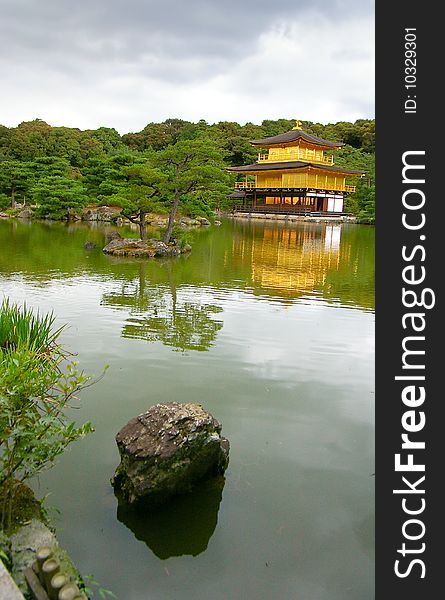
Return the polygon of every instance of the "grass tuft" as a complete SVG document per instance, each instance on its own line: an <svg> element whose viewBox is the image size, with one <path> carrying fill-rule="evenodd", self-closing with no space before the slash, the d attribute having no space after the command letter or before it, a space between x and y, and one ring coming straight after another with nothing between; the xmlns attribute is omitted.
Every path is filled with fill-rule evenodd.
<svg viewBox="0 0 445 600"><path fill-rule="evenodd" d="M65 326L63 326L53 331L53 327L55 320L55 316L51 313L47 315L43 316L29 308L25 304L22 308L15 304L10 304L9 299L5 298L0 307L0 350L14 350L25 347L33 351L45 353L50 349L55 349L57 340Z"/></svg>

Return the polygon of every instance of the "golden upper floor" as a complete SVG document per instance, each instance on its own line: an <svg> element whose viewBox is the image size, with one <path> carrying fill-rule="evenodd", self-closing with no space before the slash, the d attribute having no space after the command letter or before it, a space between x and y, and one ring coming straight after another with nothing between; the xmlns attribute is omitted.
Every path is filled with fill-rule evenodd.
<svg viewBox="0 0 445 600"><path fill-rule="evenodd" d="M330 151L343 147L343 143L323 139L303 131L301 127L301 122L297 121L295 126L292 130L285 133L258 140L252 140L251 144L262 149L258 156L258 163L273 162L299 161L332 166L334 163L334 158L332 154L325 154L325 151Z"/></svg>
<svg viewBox="0 0 445 600"><path fill-rule="evenodd" d="M323 150L307 147L303 147L299 145L295 146L270 147L268 152L260 152L258 155L258 163L273 162L299 161L320 164L328 165L330 166L334 164L334 155L325 155Z"/></svg>

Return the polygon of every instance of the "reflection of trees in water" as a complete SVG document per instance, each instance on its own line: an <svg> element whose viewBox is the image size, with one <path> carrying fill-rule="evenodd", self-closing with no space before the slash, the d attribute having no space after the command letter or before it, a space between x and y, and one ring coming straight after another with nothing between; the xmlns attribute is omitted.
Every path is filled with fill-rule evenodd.
<svg viewBox="0 0 445 600"><path fill-rule="evenodd" d="M203 305L199 306L188 302L179 303L171 302L169 306L155 307L152 315L139 318L132 316L122 330L123 337L145 339L151 342L160 340L167 346L171 346L179 350L208 350L212 344L218 332L223 326L223 322L213 320L210 315L221 312L221 308L210 305Z"/></svg>
<svg viewBox="0 0 445 600"><path fill-rule="evenodd" d="M142 339L152 342L160 341L165 345L181 351L189 350L206 351L212 346L219 331L223 326L223 322L211 317L223 311L222 307L201 302L200 297L197 293L189 288L177 289L172 265L170 261L164 265L168 279L168 285L153 285L146 279L146 264L140 263L138 281L131 284L125 284L120 292L114 292L103 295L102 304L107 306L125 309L129 309L130 314L122 330L122 337Z"/></svg>

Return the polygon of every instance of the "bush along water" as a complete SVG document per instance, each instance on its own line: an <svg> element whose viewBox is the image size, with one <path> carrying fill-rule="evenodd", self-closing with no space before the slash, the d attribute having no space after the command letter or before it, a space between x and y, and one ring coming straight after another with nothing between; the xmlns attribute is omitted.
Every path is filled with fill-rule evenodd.
<svg viewBox="0 0 445 600"><path fill-rule="evenodd" d="M70 354L58 342L63 327L55 328L55 318L53 314L44 316L26 307L12 304L6 299L0 305L0 529L9 532L29 517L29 510L33 511L35 500L27 499L27 487L24 482L53 466L57 457L63 453L68 445L94 430L90 422L78 425L69 416L70 409L79 403L78 393L90 384L90 378L78 369Z"/></svg>

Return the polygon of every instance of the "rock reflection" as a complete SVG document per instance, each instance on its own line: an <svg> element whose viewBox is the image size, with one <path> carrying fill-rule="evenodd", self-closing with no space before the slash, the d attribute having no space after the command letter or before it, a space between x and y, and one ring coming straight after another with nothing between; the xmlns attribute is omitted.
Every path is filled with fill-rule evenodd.
<svg viewBox="0 0 445 600"><path fill-rule="evenodd" d="M131 530L137 539L144 542L158 558L163 559L177 556L188 555L196 556L205 551L217 525L218 513L225 481L224 477L220 476L201 483L189 494L176 497L160 508L147 512L133 509L123 506L118 506L117 513L118 520Z"/></svg>
<svg viewBox="0 0 445 600"><path fill-rule="evenodd" d="M168 284L154 286L146 277L146 265L140 263L138 280L130 284L125 284L120 291L104 294L102 300L103 305L128 309L130 314L122 330L122 336L128 338L143 339L150 342L160 341L165 345L180 351L192 350L201 351L207 351L213 344L219 331L223 326L223 322L212 318L216 314L221 313L223 309L218 306L202 302L202 296L192 289L177 289L172 272L172 265L167 263Z"/></svg>

